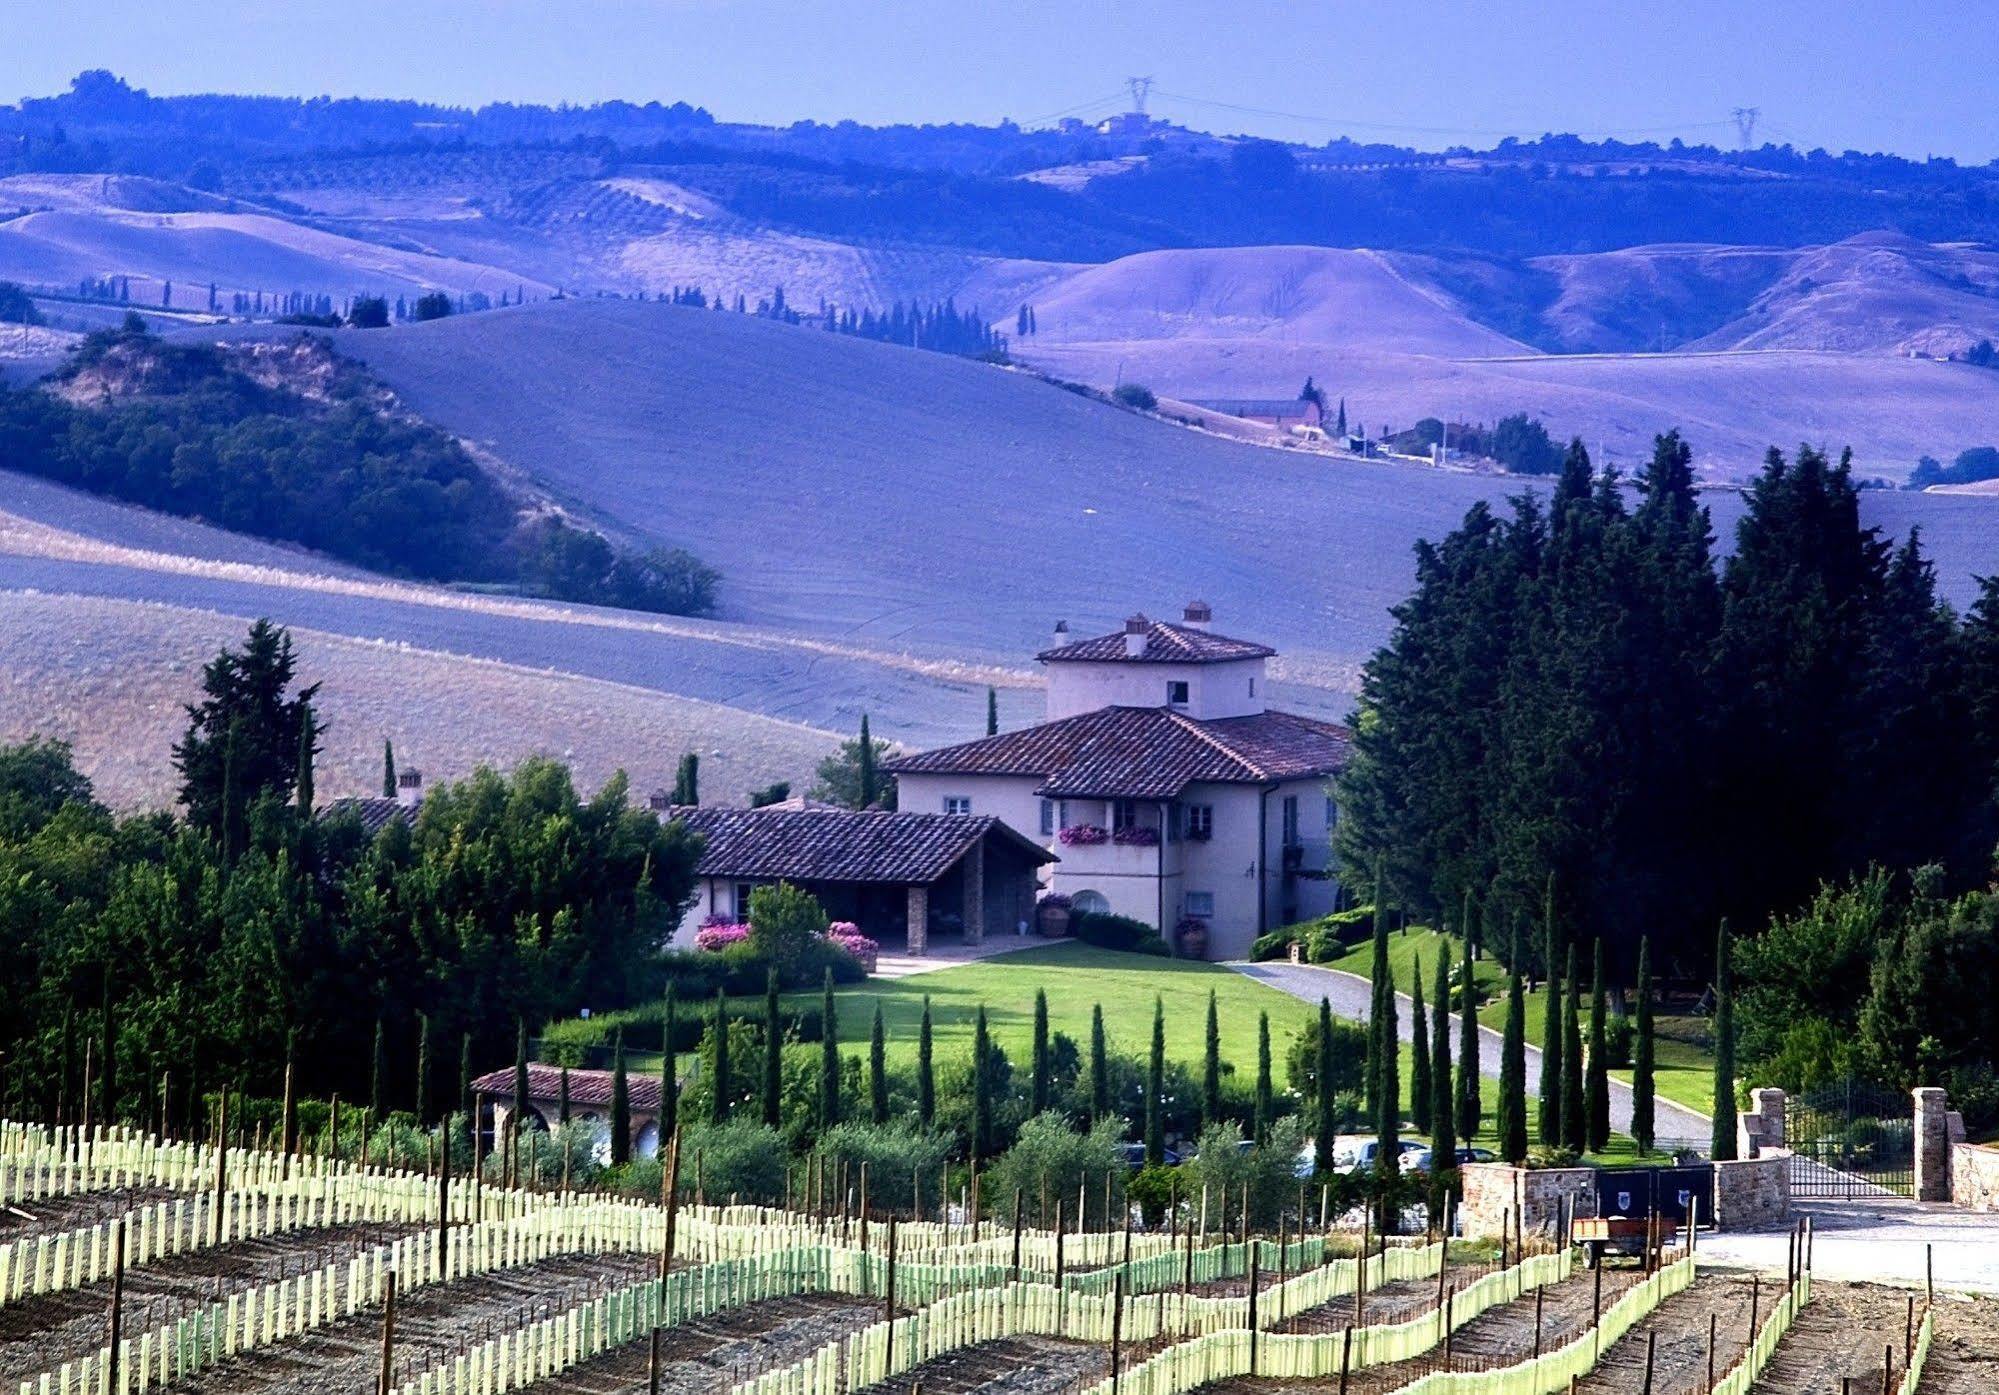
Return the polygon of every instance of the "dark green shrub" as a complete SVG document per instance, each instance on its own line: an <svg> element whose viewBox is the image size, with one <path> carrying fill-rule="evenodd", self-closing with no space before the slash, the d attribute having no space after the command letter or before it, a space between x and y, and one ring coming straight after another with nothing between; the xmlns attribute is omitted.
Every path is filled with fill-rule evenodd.
<svg viewBox="0 0 1999 1395"><path fill-rule="evenodd" d="M1163 940L1152 927L1134 918L1108 913L1081 912L1072 914L1070 924L1071 934L1080 941L1106 949L1147 953L1166 953Z"/></svg>

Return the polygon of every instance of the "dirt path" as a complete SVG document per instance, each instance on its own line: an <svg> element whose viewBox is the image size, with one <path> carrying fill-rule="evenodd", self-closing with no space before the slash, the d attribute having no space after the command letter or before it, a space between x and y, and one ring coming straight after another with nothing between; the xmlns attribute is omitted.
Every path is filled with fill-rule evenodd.
<svg viewBox="0 0 1999 1395"><path fill-rule="evenodd" d="M270 1236L170 1258L127 1272L124 1322L127 1333L139 1334L173 1321L222 1296L311 1271L408 1234L408 1226L375 1225L333 1228ZM0 1307L0 1386L98 1350L106 1340L110 1284L108 1280L73 1290L39 1296Z"/></svg>
<svg viewBox="0 0 1999 1395"><path fill-rule="evenodd" d="M1711 1317L1715 1336L1714 1368L1718 1378L1748 1346L1753 1281L1719 1275L1700 1276L1692 1287L1671 1297L1604 1352L1598 1366L1576 1385L1581 1395L1637 1395L1644 1387L1648 1347L1654 1356L1653 1395L1689 1395L1709 1388L1706 1382ZM1767 1284L1762 1285L1761 1313L1765 1315L1778 1290Z"/></svg>
<svg viewBox="0 0 1999 1395"><path fill-rule="evenodd" d="M681 1395L707 1395L757 1373L803 1359L822 1346L873 1323L881 1314L880 1304L841 1295L812 1295L769 1300L661 1330L661 1389ZM621 1395L648 1387L650 1340L638 1340L527 1388L539 1395Z"/></svg>
<svg viewBox="0 0 1999 1395"><path fill-rule="evenodd" d="M1935 1329L1918 1395L1988 1395L1999 1390L1999 1302L1989 1298L1969 1299L1955 1295L1939 1295L1934 1311Z"/></svg>
<svg viewBox="0 0 1999 1395"><path fill-rule="evenodd" d="M1043 1337L1017 1337L974 1345L939 1357L893 1379L848 1395L906 1395L918 1380L925 1395L966 1395L979 1390L989 1395L1052 1395L1090 1383L1109 1374L1109 1349Z"/></svg>
<svg viewBox="0 0 1999 1395"><path fill-rule="evenodd" d="M1881 1390L1884 1355L1892 1348L1893 1380L1898 1383L1904 1370L1904 1344L1910 1291L1879 1286L1815 1281L1812 1300L1800 1313L1752 1391L1764 1395L1842 1395L1842 1378L1851 1378L1855 1390L1872 1392Z"/></svg>
<svg viewBox="0 0 1999 1395"><path fill-rule="evenodd" d="M398 1383L497 1334L563 1310L613 1288L638 1281L654 1270L655 1262L645 1256L567 1256L413 1291L397 1306L395 1379ZM251 1352L177 1385L175 1390L223 1395L319 1395L370 1389L379 1372L382 1312L369 1309L296 1338Z"/></svg>

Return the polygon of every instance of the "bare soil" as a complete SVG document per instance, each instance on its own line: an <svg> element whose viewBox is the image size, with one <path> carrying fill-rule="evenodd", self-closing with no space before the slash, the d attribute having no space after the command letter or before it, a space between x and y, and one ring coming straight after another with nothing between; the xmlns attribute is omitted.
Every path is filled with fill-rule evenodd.
<svg viewBox="0 0 1999 1395"><path fill-rule="evenodd" d="M1999 1300L1939 1294L1934 1308L1935 1332L1917 1395L1986 1395L1999 1390Z"/></svg>
<svg viewBox="0 0 1999 1395"><path fill-rule="evenodd" d="M1036 1336L1011 1338L966 1347L917 1366L914 1370L848 1395L906 1395L919 1382L924 1395L967 1395L981 1391L996 1395L1054 1395L1100 1379L1109 1373L1109 1348Z"/></svg>
<svg viewBox="0 0 1999 1395"><path fill-rule="evenodd" d="M1750 1339L1753 1280L1705 1274L1691 1288L1669 1298L1617 1342L1605 1349L1597 1367L1579 1382L1577 1389L1587 1395L1635 1395L1645 1389L1648 1350L1653 1358L1653 1395L1678 1395L1707 1390L1710 1331L1714 1336L1714 1368L1718 1378L1743 1353ZM1766 1282L1761 1285L1759 1324L1781 1290Z"/></svg>
<svg viewBox="0 0 1999 1395"><path fill-rule="evenodd" d="M221 1297L276 1280L293 1277L388 1242L408 1232L408 1226L368 1225L277 1235L173 1257L126 1272L124 1331L134 1336L172 1322ZM0 1307L0 1385L99 1350L107 1339L110 1284L108 1280L68 1291L38 1296Z"/></svg>
<svg viewBox="0 0 1999 1395"><path fill-rule="evenodd" d="M680 1395L706 1395L763 1371L804 1359L821 1347L869 1325L881 1316L880 1304L841 1295L809 1295L770 1300L662 1329L660 1347L660 1389ZM649 1387L650 1341L639 1339L528 1388L542 1395L620 1395Z"/></svg>
<svg viewBox="0 0 1999 1395"><path fill-rule="evenodd" d="M24 1200L0 1206L0 1242L7 1242L84 1227L121 1216L129 1211L180 1195L170 1189L150 1187L77 1193L35 1200Z"/></svg>
<svg viewBox="0 0 1999 1395"><path fill-rule="evenodd" d="M1905 1369L1905 1326L1908 1322L1910 1290L1878 1286L1814 1281L1812 1300L1801 1312L1752 1390L1790 1395L1842 1395L1842 1382L1850 1377L1854 1391L1873 1392L1883 1388L1884 1357L1892 1356L1892 1383L1899 1382ZM1922 1298L1915 1294L1919 1320Z"/></svg>

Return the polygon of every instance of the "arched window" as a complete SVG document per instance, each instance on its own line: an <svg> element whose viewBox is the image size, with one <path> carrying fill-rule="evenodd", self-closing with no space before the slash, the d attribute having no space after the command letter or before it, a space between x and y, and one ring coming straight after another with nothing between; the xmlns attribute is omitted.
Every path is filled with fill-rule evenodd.
<svg viewBox="0 0 1999 1395"><path fill-rule="evenodd" d="M1085 890L1074 894L1071 903L1073 912L1084 914L1107 914L1110 908L1107 898L1100 893L1090 890Z"/></svg>

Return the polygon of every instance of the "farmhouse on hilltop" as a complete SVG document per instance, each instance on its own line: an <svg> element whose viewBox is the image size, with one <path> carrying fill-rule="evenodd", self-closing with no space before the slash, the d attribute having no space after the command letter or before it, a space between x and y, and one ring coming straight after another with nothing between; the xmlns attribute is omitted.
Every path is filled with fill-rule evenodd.
<svg viewBox="0 0 1999 1395"><path fill-rule="evenodd" d="M1034 727L889 761L903 810L962 816L989 815L1059 854L1049 884L1079 911L1110 912L1143 921L1177 944L1179 928L1205 932L1209 958L1243 957L1263 930L1334 909L1338 888L1327 865L1335 810L1328 780L1343 767L1351 747L1350 732L1338 725L1265 707L1267 646L1212 633L1210 608L1197 600L1176 624L1133 615L1120 632L1075 642L1059 624L1056 645L1038 655L1048 674L1046 721Z"/></svg>

